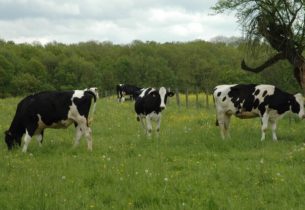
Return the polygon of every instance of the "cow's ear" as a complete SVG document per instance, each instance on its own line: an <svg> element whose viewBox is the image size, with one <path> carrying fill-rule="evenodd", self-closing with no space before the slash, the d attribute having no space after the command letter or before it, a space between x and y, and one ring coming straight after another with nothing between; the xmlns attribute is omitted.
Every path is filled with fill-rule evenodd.
<svg viewBox="0 0 305 210"><path fill-rule="evenodd" d="M167 92L167 96L170 97L174 96L175 93L173 92Z"/></svg>

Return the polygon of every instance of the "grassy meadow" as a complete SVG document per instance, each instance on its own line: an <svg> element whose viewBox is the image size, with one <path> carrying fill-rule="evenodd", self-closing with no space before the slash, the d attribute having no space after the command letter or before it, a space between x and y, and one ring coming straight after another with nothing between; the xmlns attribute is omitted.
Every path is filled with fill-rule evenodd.
<svg viewBox="0 0 305 210"><path fill-rule="evenodd" d="M41 149L34 138L30 144L27 153L23 154L20 148L8 153L2 133L8 128L14 115L19 98L0 99L0 131L2 135L0 146L0 209L44 210L65 209L152 209L235 209L305 209L305 122L287 116L279 121L277 134L280 141L274 143L269 130L265 142L260 142L260 119L242 120L231 117L231 139L223 141L215 124L215 111L212 104L206 109L202 100L202 107L197 108L191 103L188 110L183 106L178 109L173 97L163 114L160 137L147 138L136 119L132 102L117 103L114 97L99 99L92 127L93 131L93 151L88 153L85 139L83 138L78 148L72 148L74 137L74 127L59 130L47 129Z"/></svg>

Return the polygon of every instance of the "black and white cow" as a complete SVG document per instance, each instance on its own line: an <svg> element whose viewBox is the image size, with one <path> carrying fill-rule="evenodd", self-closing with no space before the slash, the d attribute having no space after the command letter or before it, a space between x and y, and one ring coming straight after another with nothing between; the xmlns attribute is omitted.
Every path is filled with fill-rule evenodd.
<svg viewBox="0 0 305 210"><path fill-rule="evenodd" d="M60 91L46 91L27 96L19 102L16 112L10 127L5 133L5 141L10 151L15 145L21 145L21 139L24 134L24 145L22 151L26 152L29 143L34 135L37 137L37 141L41 145L43 138L43 133L45 128L66 128L74 122L76 129L75 146L79 144L80 139L84 134L86 137L89 150L92 150L92 132L88 120L91 104L93 98L94 102L92 113L94 112L96 103L98 96L97 88L89 88L84 90Z"/></svg>
<svg viewBox="0 0 305 210"><path fill-rule="evenodd" d="M136 99L139 95L141 93L141 89L143 89L138 87L137 86L125 84L120 84L116 86L117 93L117 97L119 102L124 102L125 100L125 95L129 95L130 96L130 100Z"/></svg>
<svg viewBox="0 0 305 210"><path fill-rule="evenodd" d="M232 85L220 85L215 87L213 95L215 103L217 120L215 125L219 125L221 131L221 135L223 139L227 136L230 136L228 132L231 114L239 118L243 119L256 117L260 117L262 122L261 131L262 133L261 140L265 140L265 132L268 127L268 123L271 123L273 140L277 142L276 129L276 124L278 119L282 118L284 114L290 111L296 114L301 118L305 118L304 109L304 99L301 93L293 95L279 89L274 86L261 84L262 85L250 84L236 84Z"/></svg>
<svg viewBox="0 0 305 210"><path fill-rule="evenodd" d="M140 95L139 96L136 100L135 105L135 109L137 116L137 120L140 121L148 136L151 136L152 128L151 120L155 120L157 123L156 131L158 136L160 128L161 120L161 114L162 110L166 108L167 98L167 97L171 97L175 94L174 93L166 90L166 88L162 87L158 89L150 88L143 89ZM146 127L145 125L146 122Z"/></svg>

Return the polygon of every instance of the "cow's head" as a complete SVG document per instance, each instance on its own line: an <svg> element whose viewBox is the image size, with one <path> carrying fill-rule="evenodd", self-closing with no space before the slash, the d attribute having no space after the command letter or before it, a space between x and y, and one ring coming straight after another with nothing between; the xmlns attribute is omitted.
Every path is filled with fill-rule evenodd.
<svg viewBox="0 0 305 210"><path fill-rule="evenodd" d="M296 113L296 115L297 113L299 117L303 119L305 118L304 105L304 98L302 94L298 93L294 95L295 99L297 103L297 105L292 105L292 112Z"/></svg>
<svg viewBox="0 0 305 210"><path fill-rule="evenodd" d="M14 146L19 145L20 147L21 143L21 137L19 137L13 134L9 131L7 131L9 130L5 131L5 141L7 145L8 149L9 150L13 149Z"/></svg>
<svg viewBox="0 0 305 210"><path fill-rule="evenodd" d="M170 91L166 90L166 88L165 87L161 87L159 90L159 93L161 101L160 106L161 110L165 109L166 107L167 97L171 97L174 96L174 93Z"/></svg>
<svg viewBox="0 0 305 210"><path fill-rule="evenodd" d="M92 88L88 88L84 90L90 91L95 94L95 95L98 100L99 96L98 89L97 87L90 87Z"/></svg>

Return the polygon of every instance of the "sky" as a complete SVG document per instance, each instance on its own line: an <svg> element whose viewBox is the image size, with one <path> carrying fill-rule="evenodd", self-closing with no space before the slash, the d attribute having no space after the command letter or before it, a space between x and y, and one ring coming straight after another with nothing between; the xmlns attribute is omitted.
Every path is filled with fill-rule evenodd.
<svg viewBox="0 0 305 210"><path fill-rule="evenodd" d="M128 44L135 40L145 41L153 41L161 43L168 42L185 42L200 39L208 41L217 36L224 36L229 37L234 36L241 37L241 31L233 14L223 14L213 15L212 6L216 4L217 0L0 0L0 39L17 43L29 43L38 42L45 44L54 41L67 44L90 41L96 41L100 42L109 41L115 44Z"/></svg>

